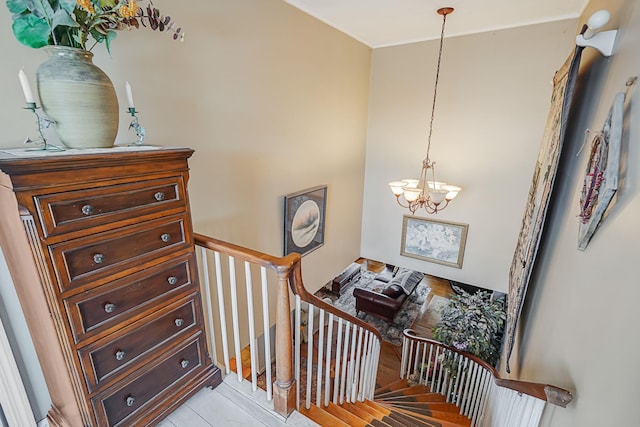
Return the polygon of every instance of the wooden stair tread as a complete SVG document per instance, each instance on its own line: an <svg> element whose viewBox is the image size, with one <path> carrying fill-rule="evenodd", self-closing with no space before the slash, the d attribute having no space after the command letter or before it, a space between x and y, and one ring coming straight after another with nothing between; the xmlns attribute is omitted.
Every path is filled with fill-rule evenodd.
<svg viewBox="0 0 640 427"><path fill-rule="evenodd" d="M401 409L405 411L409 411L413 413L420 414L439 419L448 421L465 423L468 419L465 415L460 414L459 409L453 405L453 410L444 411L436 409L432 409L425 406L421 403L408 403L410 404L394 405L389 405L391 410L396 410ZM387 403L380 405L383 406L387 406Z"/></svg>
<svg viewBox="0 0 640 427"><path fill-rule="evenodd" d="M394 422L400 423L402 426L409 427L428 427L433 424L429 424L420 419L407 414L392 410L392 409L381 406L374 402L368 400L363 402L367 405L375 409L379 412L386 414L384 420L386 421L391 420Z"/></svg>
<svg viewBox="0 0 640 427"><path fill-rule="evenodd" d="M313 404L312 404L308 410L303 404L300 408L299 412L314 421L318 424L322 426L329 426L348 427L350 425L340 419L321 408Z"/></svg>
<svg viewBox="0 0 640 427"><path fill-rule="evenodd" d="M375 390L374 395L396 391L400 389L408 388L410 386L409 385L406 379L401 379L390 384L383 386L380 387Z"/></svg>
<svg viewBox="0 0 640 427"><path fill-rule="evenodd" d="M390 401L407 402L445 402L446 398L442 395L438 393L423 393L425 394L420 394L405 396L376 397L375 400L378 401L382 401L386 402Z"/></svg>
<svg viewBox="0 0 640 427"><path fill-rule="evenodd" d="M349 425L353 427L365 427L370 426L369 421L361 418L356 414L349 411L340 406L334 404L330 402L328 406L322 408L322 409L338 418L338 419L343 420Z"/></svg>
<svg viewBox="0 0 640 427"><path fill-rule="evenodd" d="M453 404L449 403L435 402L431 403L419 402L383 402L395 407L402 407L408 409L412 409L412 408L425 410L430 411L437 411L455 413L459 413L460 409Z"/></svg>
<svg viewBox="0 0 640 427"><path fill-rule="evenodd" d="M372 425L382 427L394 427L385 422L380 420L381 414L377 413L367 406L365 405L364 407L355 403L344 402L341 406L348 411L357 415L364 420L368 421Z"/></svg>
<svg viewBox="0 0 640 427"><path fill-rule="evenodd" d="M381 393L374 396L376 399L379 398L395 396L405 396L419 394L429 393L430 389L423 385L415 385L417 386L412 386L384 393Z"/></svg>
<svg viewBox="0 0 640 427"><path fill-rule="evenodd" d="M394 410L402 413L409 414L415 418L422 420L428 423L433 423L430 425L436 425L440 427L470 427L471 423L471 420L463 416L463 419L458 419L449 421L435 416L431 416L423 414L417 413L410 409L394 408Z"/></svg>

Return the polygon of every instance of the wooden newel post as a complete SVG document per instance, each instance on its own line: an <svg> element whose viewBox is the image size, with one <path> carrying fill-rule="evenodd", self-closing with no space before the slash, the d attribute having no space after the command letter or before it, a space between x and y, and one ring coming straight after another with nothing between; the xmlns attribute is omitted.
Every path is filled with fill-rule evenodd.
<svg viewBox="0 0 640 427"><path fill-rule="evenodd" d="M295 382L293 370L292 332L291 327L289 288L288 283L288 272L278 271L278 280L276 314L276 380L274 386L274 410L285 418L295 409Z"/></svg>

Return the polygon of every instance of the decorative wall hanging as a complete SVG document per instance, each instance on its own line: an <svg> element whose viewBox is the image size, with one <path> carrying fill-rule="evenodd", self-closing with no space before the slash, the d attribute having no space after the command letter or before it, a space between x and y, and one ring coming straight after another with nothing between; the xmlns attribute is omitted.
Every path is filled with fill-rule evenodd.
<svg viewBox="0 0 640 427"><path fill-rule="evenodd" d="M284 217L284 256L296 252L303 256L320 247L324 244L325 219L327 186L323 185L291 194L285 196Z"/></svg>
<svg viewBox="0 0 640 427"><path fill-rule="evenodd" d="M509 288L507 314L507 323L505 333L507 350L506 369L510 373L509 360L513 350L517 323L522 309L523 303L540 240L557 169L564 137L567 119L574 90L583 47L576 47L575 51L569 56L561 68L555 73L553 90L550 109L540 151L535 167L533 177L509 274Z"/></svg>
<svg viewBox="0 0 640 427"><path fill-rule="evenodd" d="M617 93L607 119L601 131L588 134L593 136L580 199L580 220L578 242L578 250L585 250L617 190L620 160L624 105L625 93Z"/></svg>
<svg viewBox="0 0 640 427"><path fill-rule="evenodd" d="M403 220L401 251L401 255L458 268L462 267L463 258L468 230L468 224L434 220L404 215Z"/></svg>

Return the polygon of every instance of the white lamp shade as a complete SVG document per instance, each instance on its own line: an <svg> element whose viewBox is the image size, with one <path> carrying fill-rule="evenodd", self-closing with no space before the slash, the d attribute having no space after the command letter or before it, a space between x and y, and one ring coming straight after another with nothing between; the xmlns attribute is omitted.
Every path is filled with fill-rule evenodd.
<svg viewBox="0 0 640 427"><path fill-rule="evenodd" d="M447 191L447 193L445 197L447 200L451 200L457 196L458 194L462 189L459 187L451 185L444 185L443 184L442 189Z"/></svg>
<svg viewBox="0 0 640 427"><path fill-rule="evenodd" d="M419 197L421 193L421 189L417 188L405 188L404 191L404 195L405 199L409 202L412 202L416 201Z"/></svg>
<svg viewBox="0 0 640 427"><path fill-rule="evenodd" d="M443 202L448 191L444 190L435 190L430 193L432 201L437 205Z"/></svg>
<svg viewBox="0 0 640 427"><path fill-rule="evenodd" d="M402 181L404 182L407 188L417 188L419 183L419 180L415 179L403 179Z"/></svg>
<svg viewBox="0 0 640 427"><path fill-rule="evenodd" d="M390 187L392 192L397 196L398 196L402 195L403 191L403 187L407 184L405 182L401 181L393 181L388 184Z"/></svg>
<svg viewBox="0 0 640 427"><path fill-rule="evenodd" d="M596 30L602 27L608 23L610 19L610 12L607 10L599 10L591 15L587 23L588 27L593 30Z"/></svg>

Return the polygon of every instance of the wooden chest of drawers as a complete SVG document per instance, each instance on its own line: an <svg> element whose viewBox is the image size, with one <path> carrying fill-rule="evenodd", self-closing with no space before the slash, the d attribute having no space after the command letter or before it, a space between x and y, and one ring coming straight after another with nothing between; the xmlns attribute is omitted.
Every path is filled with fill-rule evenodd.
<svg viewBox="0 0 640 427"><path fill-rule="evenodd" d="M189 149L176 149L143 147L100 154L0 154L0 240L42 367L53 404L48 416L51 426L124 426L153 425L205 385L216 386L221 380L220 372L209 360L204 329L187 190Z"/></svg>

